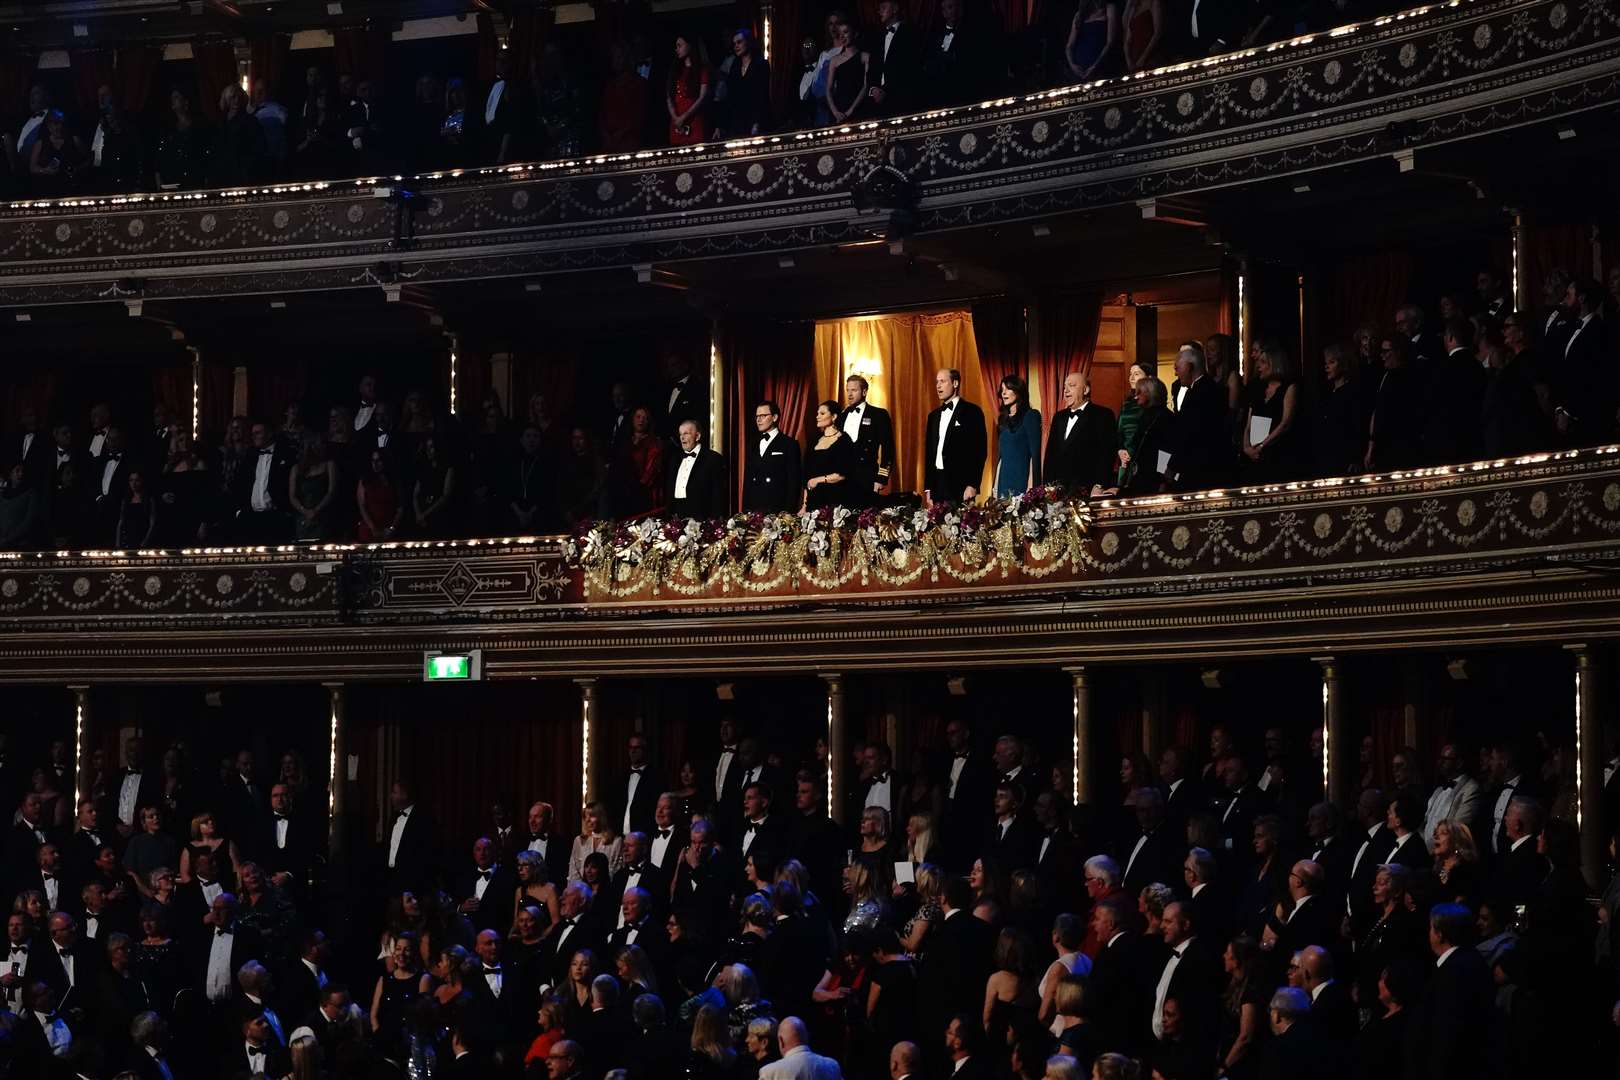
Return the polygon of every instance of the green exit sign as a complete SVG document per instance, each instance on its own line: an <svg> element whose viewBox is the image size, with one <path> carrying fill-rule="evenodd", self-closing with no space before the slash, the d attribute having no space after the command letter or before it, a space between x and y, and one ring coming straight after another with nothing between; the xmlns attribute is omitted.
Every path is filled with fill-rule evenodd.
<svg viewBox="0 0 1620 1080"><path fill-rule="evenodd" d="M481 650L457 653L437 651L424 652L423 681L431 682L481 681Z"/></svg>

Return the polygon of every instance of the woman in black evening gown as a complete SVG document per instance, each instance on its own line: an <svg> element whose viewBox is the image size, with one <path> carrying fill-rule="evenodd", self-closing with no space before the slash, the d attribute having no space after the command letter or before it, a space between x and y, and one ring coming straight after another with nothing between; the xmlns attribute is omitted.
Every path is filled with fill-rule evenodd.
<svg viewBox="0 0 1620 1080"><path fill-rule="evenodd" d="M847 479L855 468L854 444L837 424L838 410L835 401L827 400L818 405L815 421L820 435L806 457L804 471L806 478L804 508L811 511L847 503L846 495Z"/></svg>
<svg viewBox="0 0 1620 1080"><path fill-rule="evenodd" d="M840 20L834 28L834 39L841 49L829 61L829 77L827 87L827 101L832 120L836 123L845 123L857 118L864 118L868 110L869 68L869 55L858 48L856 32L847 20Z"/></svg>

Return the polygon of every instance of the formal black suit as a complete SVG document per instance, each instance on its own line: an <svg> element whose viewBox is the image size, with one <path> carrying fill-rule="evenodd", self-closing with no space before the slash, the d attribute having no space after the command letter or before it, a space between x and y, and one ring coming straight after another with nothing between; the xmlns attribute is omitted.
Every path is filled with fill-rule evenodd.
<svg viewBox="0 0 1620 1080"><path fill-rule="evenodd" d="M548 936L542 945L537 960L537 975L543 980L554 986L563 982L570 961L574 953L583 948L595 950L600 946L601 942L594 927L590 925L586 913L582 914L571 922L566 919L559 922L557 932Z"/></svg>
<svg viewBox="0 0 1620 1080"><path fill-rule="evenodd" d="M709 415L709 403L706 383L695 372L662 388L656 403L660 413L659 431L669 440L675 441L680 423L690 420L697 424L700 430L707 430Z"/></svg>
<svg viewBox="0 0 1620 1080"><path fill-rule="evenodd" d="M1324 895L1336 898L1344 897L1348 891L1351 865L1356 851L1356 839L1342 834L1328 838L1325 844L1319 847L1307 848L1309 857L1323 867L1327 878L1327 883L1323 891Z"/></svg>
<svg viewBox="0 0 1620 1080"><path fill-rule="evenodd" d="M262 1048L265 1052L264 1056L250 1059L245 1041L238 1037L230 1040L222 1060L219 1075L237 1078L250 1078L258 1076L279 1077L290 1075L292 1068L290 1052L271 1036L267 1037Z"/></svg>
<svg viewBox="0 0 1620 1080"><path fill-rule="evenodd" d="M46 843L57 839L41 820L33 829L19 820L10 826L5 835L6 886L14 893L26 887L39 887L40 877L36 855L41 842L38 837L43 834Z"/></svg>
<svg viewBox="0 0 1620 1080"><path fill-rule="evenodd" d="M1220 486L1230 473L1233 451L1228 435L1226 389L1207 375L1201 376L1189 386L1177 412L1177 436L1168 476L1173 490L1180 492L1203 490Z"/></svg>
<svg viewBox="0 0 1620 1080"><path fill-rule="evenodd" d="M543 858L547 871L548 881L559 886L566 883L572 842L567 838L551 834L543 838L526 832L520 837L518 850L528 850L534 842L541 839L545 839L545 849Z"/></svg>
<svg viewBox="0 0 1620 1080"><path fill-rule="evenodd" d="M1124 871L1123 886L1129 896L1137 896L1145 886L1156 882L1174 886L1182 880L1181 870L1187 851L1184 827L1179 833L1170 822L1165 821L1148 834L1140 849L1136 850L1136 844L1141 835L1122 845L1117 860Z"/></svg>
<svg viewBox="0 0 1620 1080"><path fill-rule="evenodd" d="M1172 791L1169 784L1163 785L1165 816L1167 822L1184 828L1186 821L1194 814L1204 812L1208 806L1208 798L1197 777L1187 776L1174 786Z"/></svg>
<svg viewBox="0 0 1620 1080"><path fill-rule="evenodd" d="M915 111L923 107L923 85L925 42L922 29L902 20L890 28L879 28L873 34L869 51L870 57L869 86L883 89L884 99L878 109L883 115L894 116Z"/></svg>
<svg viewBox="0 0 1620 1080"><path fill-rule="evenodd" d="M414 805L406 810L406 824L400 841L393 868L386 865L394 825L398 816L385 822L382 840L382 854L389 881L389 890L395 892L407 889L419 889L428 884L436 869L435 842L433 824L419 805Z"/></svg>
<svg viewBox="0 0 1620 1080"><path fill-rule="evenodd" d="M636 886L646 891L651 896L652 906L649 915L660 915L667 910L672 872L663 871L647 860L633 866L627 865L622 867L611 877L608 887L609 896L616 909L622 901L624 893L630 886L632 875L637 877ZM615 914L615 923L619 916Z"/></svg>
<svg viewBox="0 0 1620 1080"><path fill-rule="evenodd" d="M1259 1080L1296 1080L1300 1077L1324 1075L1324 1050L1313 1040L1314 1030L1304 1019L1295 1022L1285 1033L1263 1041L1260 1052Z"/></svg>
<svg viewBox="0 0 1620 1080"><path fill-rule="evenodd" d="M796 440L778 431L761 450L765 436L757 435L746 446L742 510L767 513L782 512L798 512L803 486L801 448Z"/></svg>
<svg viewBox="0 0 1620 1080"><path fill-rule="evenodd" d="M1484 1037L1494 1020L1492 979L1482 956L1472 948L1462 947L1451 953L1432 973L1407 1029L1406 1076L1437 1080L1482 1076L1486 1070L1485 1052L1491 1041Z"/></svg>
<svg viewBox="0 0 1620 1080"><path fill-rule="evenodd" d="M745 868L747 856L757 856L767 860L773 865L791 856L792 827L787 817L773 810L759 824L752 824L745 818L739 820L736 826L735 867L739 875ZM750 840L750 829L754 835Z"/></svg>
<svg viewBox="0 0 1620 1080"><path fill-rule="evenodd" d="M465 916L475 930L495 930L504 938L512 919L512 898L517 888L515 871L497 863L488 870L488 884L478 909ZM476 896L476 885L483 873L474 866L469 866L456 875L453 891L453 896L457 904Z"/></svg>
<svg viewBox="0 0 1620 1080"><path fill-rule="evenodd" d="M1194 895L1188 890L1188 901L1194 914L1194 928L1197 935L1207 943L1222 949L1231 936L1231 904L1218 882L1207 884Z"/></svg>
<svg viewBox="0 0 1620 1080"><path fill-rule="evenodd" d="M1038 830L1035 841L1036 851L1035 871L1051 897L1058 903L1060 910L1070 911L1078 910L1079 892L1083 881L1082 862L1074 836L1062 825L1049 830Z"/></svg>
<svg viewBox="0 0 1620 1080"><path fill-rule="evenodd" d="M1370 838L1365 829L1359 828L1347 835L1356 852L1351 857L1351 872L1348 885L1347 897L1353 932L1358 939L1376 919L1372 898L1372 889L1378 866L1385 863L1396 838L1384 825L1379 825Z"/></svg>
<svg viewBox="0 0 1620 1080"><path fill-rule="evenodd" d="M656 824L647 831L649 842L647 852L647 863L661 872L664 879L665 896L661 899L667 903L669 885L674 875L676 865L683 851L689 843L689 828L677 822L670 829L670 835L664 849L662 861L655 857L657 839L659 831Z"/></svg>
<svg viewBox="0 0 1620 1080"><path fill-rule="evenodd" d="M1495 885L1510 903L1515 905L1528 904L1534 899L1549 871L1547 859L1537 851L1535 837L1528 837L1515 849L1509 845L1496 859Z"/></svg>
<svg viewBox="0 0 1620 1080"><path fill-rule="evenodd" d="M1095 484L1107 488L1114 486L1117 463L1118 437L1115 415L1105 407L1087 402L1079 410L1061 409L1053 416L1043 466L1043 475L1047 483L1058 483L1079 497L1088 498ZM1072 417L1075 421L1071 428L1069 421Z"/></svg>
<svg viewBox="0 0 1620 1080"><path fill-rule="evenodd" d="M935 929L930 930L929 943L920 965L918 985L919 1014L925 1030L943 1033L951 1016L961 1012L977 1017L983 1007L984 985L991 972L991 960L996 930L967 910L958 909L947 914Z"/></svg>
<svg viewBox="0 0 1620 1080"><path fill-rule="evenodd" d="M228 820L244 857L257 860L262 858L266 849L271 818L269 803L268 786L256 778L244 777L234 771L226 782L224 794L228 808Z"/></svg>
<svg viewBox="0 0 1620 1080"><path fill-rule="evenodd" d="M865 506L875 501L874 485L890 481L895 464L895 439L892 419L888 411L866 401L857 406L845 409L839 416L838 426L848 434L846 425L852 413L858 414L854 441L854 452L858 470L851 475L844 489L850 493L851 505Z"/></svg>
<svg viewBox="0 0 1620 1080"><path fill-rule="evenodd" d="M469 102L466 112L467 120L478 133L481 150L481 164L489 165L514 160L521 160L520 155L525 148L524 141L532 120L531 111L522 86L519 81L507 80L491 120L488 113L488 97L494 87L493 83ZM502 143L509 138L508 147L504 160L501 155Z"/></svg>
<svg viewBox="0 0 1620 1080"><path fill-rule="evenodd" d="M1213 809L1219 821L1224 844L1234 863L1242 866L1253 859L1252 830L1254 820L1262 813L1263 794L1253 783L1247 783L1235 793L1225 789L1220 793L1219 805Z"/></svg>
<svg viewBox="0 0 1620 1080"><path fill-rule="evenodd" d="M8 456L5 465L19 463L23 465L27 481L38 490L46 490L53 476L54 466L54 445L50 433L37 430L33 432L18 432L13 435L10 453L15 456ZM23 448L25 441L28 445L25 453Z"/></svg>
<svg viewBox="0 0 1620 1080"><path fill-rule="evenodd" d="M244 539L271 542L284 539L288 529L289 500L288 479L296 462L290 454L273 441L268 447L249 453L239 466L232 481L231 502L235 513L234 524L238 535ZM272 462L267 481L266 491L270 506L265 510L256 510L252 504L259 458L267 452Z"/></svg>
<svg viewBox="0 0 1620 1080"><path fill-rule="evenodd" d="M277 1006L278 1014L289 1018L306 1016L319 1010L321 986L318 977L301 958L295 958L285 966Z"/></svg>
<svg viewBox="0 0 1620 1080"><path fill-rule="evenodd" d="M1339 1052L1349 1049L1359 1029L1359 1020L1349 984L1336 979L1326 984L1314 995L1310 1013L1310 1022L1320 1038L1324 1039L1332 1050Z"/></svg>
<svg viewBox="0 0 1620 1080"><path fill-rule="evenodd" d="M656 968L661 966L664 955L670 946L664 919L657 914L644 914L638 923L618 926L609 931L606 938L607 953L611 956L616 954L619 948L632 944L639 946L646 952Z"/></svg>
<svg viewBox="0 0 1620 1080"><path fill-rule="evenodd" d="M1175 999L1180 1004L1183 1029L1188 1040L1206 1048L1206 1056L1213 1053L1218 1033L1220 995L1226 980L1218 954L1201 932L1183 944L1181 955L1172 973L1166 997ZM1148 989L1155 993L1164 973L1162 965L1150 975ZM1149 996L1147 1003L1150 1019L1155 999ZM1164 964L1171 962L1167 953Z"/></svg>
<svg viewBox="0 0 1620 1080"><path fill-rule="evenodd" d="M701 446L692 453L696 454L685 488L685 496L677 496L677 484L680 467L688 455L678 450L666 456L665 496L668 516L676 518L692 518L703 520L722 518L727 515L729 503L727 488L725 459L720 454Z"/></svg>
<svg viewBox="0 0 1620 1080"><path fill-rule="evenodd" d="M1122 931L1111 943L1104 943L1094 960L1088 988L1088 1000L1097 1002L1092 1009L1092 1022L1096 1024L1100 1045L1105 1051L1128 1052L1139 1039L1138 1018L1144 1011L1142 1002L1146 992L1151 992L1157 986L1144 988L1144 976L1139 958L1141 943L1136 934Z"/></svg>
<svg viewBox="0 0 1620 1080"><path fill-rule="evenodd" d="M990 83L991 49L979 29L964 18L955 25L945 25L930 36L924 56L923 66L930 107L963 105L978 102L988 96L986 88Z"/></svg>
<svg viewBox="0 0 1620 1080"><path fill-rule="evenodd" d="M651 834L655 827L655 814L658 797L663 791L662 783L650 766L642 766L640 772L633 800L629 800L629 830ZM618 778L611 790L610 806L615 830L625 831L627 800L631 770L627 769Z"/></svg>
<svg viewBox="0 0 1620 1080"><path fill-rule="evenodd" d="M1034 867L1037 860L1040 843L1039 833L1031 821L1020 815L1015 815L1005 827L1001 823L993 822L988 830L982 854L986 857L993 858L1009 873L1018 869Z"/></svg>
<svg viewBox="0 0 1620 1080"><path fill-rule="evenodd" d="M307 885L318 846L315 823L307 816L294 813L286 816L286 830L284 843L278 846L277 839L278 818L272 813L267 824L267 835L260 857L261 864L273 874L284 872L289 874L295 886Z"/></svg>
<svg viewBox="0 0 1620 1080"><path fill-rule="evenodd" d="M983 412L972 402L958 397L950 409L941 404L928 414L925 438L925 487L935 502L961 502L966 488L981 486L987 455L987 438ZM937 452L942 436L942 423L944 444L943 469L936 468Z"/></svg>
<svg viewBox="0 0 1620 1080"><path fill-rule="evenodd" d="M31 979L39 979L47 983L55 993L58 1010L64 1012L78 1008L95 1008L101 975L105 969L104 952L97 944L80 939L67 952L72 957L74 972L71 986L60 950L53 941L42 942L31 949L28 973Z"/></svg>
<svg viewBox="0 0 1620 1080"><path fill-rule="evenodd" d="M1340 931L1345 913L1327 895L1315 895L1301 902L1286 920L1271 920L1278 937L1277 954L1287 956L1314 944L1337 953L1341 938Z"/></svg>
<svg viewBox="0 0 1620 1080"><path fill-rule="evenodd" d="M92 1014L98 1035L106 1049L107 1057L111 1063L126 1063L131 1046L129 1032L131 1021L139 1014L153 1009L154 1004L141 980L130 970L122 976L105 967L81 996Z"/></svg>
<svg viewBox="0 0 1620 1080"><path fill-rule="evenodd" d="M791 826L791 850L809 873L812 890L822 896L834 896L840 888L840 876L847 848L843 833L835 822L823 813L815 812L807 815L796 812L788 816Z"/></svg>
<svg viewBox="0 0 1620 1080"><path fill-rule="evenodd" d="M726 929L727 908L735 875L729 860L717 852L713 853L694 870L684 858L677 861L671 891L671 907L692 913L710 934L730 932Z"/></svg>
<svg viewBox="0 0 1620 1080"><path fill-rule="evenodd" d="M954 755L946 765L946 774L942 781L945 790L944 817L944 845L948 866L952 870L965 871L978 854L977 845L982 835L983 821L991 811L996 778L991 763L980 753L967 751L954 793L951 789L949 773L955 762Z"/></svg>
<svg viewBox="0 0 1620 1080"><path fill-rule="evenodd" d="M1422 438L1424 461L1429 464L1451 464L1475 460L1479 456L1482 412L1488 375L1469 349L1458 348L1433 365L1431 390L1426 409Z"/></svg>

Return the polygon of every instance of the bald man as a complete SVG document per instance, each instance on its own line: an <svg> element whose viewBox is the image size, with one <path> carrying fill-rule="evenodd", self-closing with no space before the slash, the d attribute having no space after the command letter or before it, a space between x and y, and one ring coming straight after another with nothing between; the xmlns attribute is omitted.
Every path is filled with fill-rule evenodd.
<svg viewBox="0 0 1620 1080"><path fill-rule="evenodd" d="M783 1019L777 1029L782 1058L759 1069L759 1080L842 1080L841 1068L836 1060L814 1053L808 1045L808 1034L804 1023L800 1018L791 1016Z"/></svg>
<svg viewBox="0 0 1620 1080"><path fill-rule="evenodd" d="M1074 371L1065 378L1063 386L1064 408L1054 414L1043 463L1043 476L1046 482L1060 484L1076 497L1085 498L1103 494L1114 487L1116 455L1119 448L1116 418L1110 410L1091 401L1091 389L1088 374Z"/></svg>

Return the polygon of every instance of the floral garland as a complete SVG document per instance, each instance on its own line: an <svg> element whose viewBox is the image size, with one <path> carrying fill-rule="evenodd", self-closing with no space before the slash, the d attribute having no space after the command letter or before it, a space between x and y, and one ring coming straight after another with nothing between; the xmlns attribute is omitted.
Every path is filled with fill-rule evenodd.
<svg viewBox="0 0 1620 1080"><path fill-rule="evenodd" d="M564 543L567 565L583 571L586 593L614 597L671 592L692 596L737 591L760 593L793 590L801 583L823 590L838 588L853 580L896 586L944 577L963 583L977 581L998 569L1005 579L1015 569L1025 577L1044 577L1067 565L1079 566L1091 514L1087 504L1054 485L1035 488L1016 496L967 505L941 504L929 508L885 507L855 511L840 505L797 514L744 512L724 520L664 519L588 523Z"/></svg>

